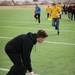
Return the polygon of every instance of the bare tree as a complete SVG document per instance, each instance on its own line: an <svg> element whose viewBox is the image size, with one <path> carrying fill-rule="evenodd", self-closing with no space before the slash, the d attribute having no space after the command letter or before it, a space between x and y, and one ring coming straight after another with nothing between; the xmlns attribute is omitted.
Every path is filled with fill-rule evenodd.
<svg viewBox="0 0 75 75"><path fill-rule="evenodd" d="M13 0L12 1L12 2L15 6L15 1Z"/></svg>

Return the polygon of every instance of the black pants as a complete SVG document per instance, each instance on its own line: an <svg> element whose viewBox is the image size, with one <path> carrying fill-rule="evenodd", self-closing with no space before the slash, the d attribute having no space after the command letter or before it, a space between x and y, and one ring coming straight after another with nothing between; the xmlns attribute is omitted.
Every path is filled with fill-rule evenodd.
<svg viewBox="0 0 75 75"><path fill-rule="evenodd" d="M50 16L49 12L48 14L47 12L47 18L51 17Z"/></svg>
<svg viewBox="0 0 75 75"><path fill-rule="evenodd" d="M12 52L12 53L7 51L6 52L10 59L13 63L14 64L11 68L10 71L5 75L25 75L26 73L26 69L23 65L22 60L22 58L20 54L16 52Z"/></svg>
<svg viewBox="0 0 75 75"><path fill-rule="evenodd" d="M39 21L37 22L40 23L40 13L39 15L38 13L34 15L35 19Z"/></svg>
<svg viewBox="0 0 75 75"><path fill-rule="evenodd" d="M75 12L72 12L72 19L73 21L73 17L75 21Z"/></svg>

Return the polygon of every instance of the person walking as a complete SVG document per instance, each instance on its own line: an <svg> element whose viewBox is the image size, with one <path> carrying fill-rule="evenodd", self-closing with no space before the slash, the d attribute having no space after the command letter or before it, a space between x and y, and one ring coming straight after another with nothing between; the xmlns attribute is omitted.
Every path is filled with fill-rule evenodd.
<svg viewBox="0 0 75 75"><path fill-rule="evenodd" d="M56 27L55 28L56 31L57 29L57 32L58 36L60 32L59 29L59 20L61 12L61 10L57 7L55 3L53 3L52 10L51 9L52 15L51 13L52 17L52 26Z"/></svg>
<svg viewBox="0 0 75 75"><path fill-rule="evenodd" d="M7 43L5 46L5 51L8 56L13 63L13 65L10 70L6 75L26 75L27 69L29 71L29 75L34 75L34 74L31 63L31 57L30 59L32 48L37 42L42 43L46 38L47 36L48 38L48 35L44 30L40 29L40 31L39 29L37 33L28 32L30 33L24 34L19 35L12 39L8 42Z"/></svg>
<svg viewBox="0 0 75 75"><path fill-rule="evenodd" d="M35 5L34 17L36 20L37 21L38 19L38 25L40 23L40 19L41 13L41 8L37 5L39 4L35 4L36 6Z"/></svg>
<svg viewBox="0 0 75 75"><path fill-rule="evenodd" d="M47 20L51 15L51 9L48 4L48 7L46 8L47 16Z"/></svg>
<svg viewBox="0 0 75 75"><path fill-rule="evenodd" d="M75 4L73 4L72 7L72 20L74 20L75 22Z"/></svg>
<svg viewBox="0 0 75 75"><path fill-rule="evenodd" d="M72 8L71 3L68 7L68 11L67 9L69 21L73 20L72 19Z"/></svg>

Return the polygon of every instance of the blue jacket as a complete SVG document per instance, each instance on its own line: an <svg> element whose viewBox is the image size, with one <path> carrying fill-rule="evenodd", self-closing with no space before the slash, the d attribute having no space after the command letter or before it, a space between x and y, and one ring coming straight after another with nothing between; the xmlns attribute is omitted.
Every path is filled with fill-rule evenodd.
<svg viewBox="0 0 75 75"><path fill-rule="evenodd" d="M39 14L41 13L41 9L38 5L38 7L35 7L35 12Z"/></svg>

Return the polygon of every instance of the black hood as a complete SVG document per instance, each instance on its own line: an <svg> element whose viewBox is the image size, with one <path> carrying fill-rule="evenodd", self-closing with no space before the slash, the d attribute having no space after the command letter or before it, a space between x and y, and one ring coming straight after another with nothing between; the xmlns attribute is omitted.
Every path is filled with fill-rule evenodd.
<svg viewBox="0 0 75 75"><path fill-rule="evenodd" d="M37 43L36 38L36 33L32 34L34 33L29 32L27 35L33 42L35 45Z"/></svg>

